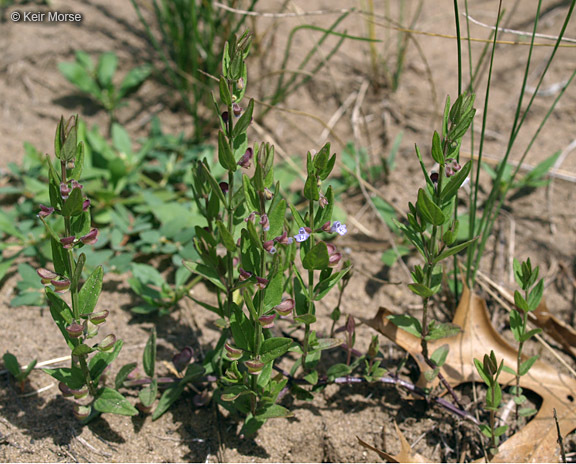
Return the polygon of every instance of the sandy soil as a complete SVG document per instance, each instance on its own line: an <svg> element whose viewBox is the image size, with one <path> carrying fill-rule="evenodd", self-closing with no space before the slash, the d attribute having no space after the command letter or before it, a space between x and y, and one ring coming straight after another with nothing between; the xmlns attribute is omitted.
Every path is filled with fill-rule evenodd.
<svg viewBox="0 0 576 464"><path fill-rule="evenodd" d="M415 449L431 461L457 461L466 442L466 460L481 458L478 436L458 419L437 408L409 399L403 391L387 386L330 386L311 402L284 399L295 415L291 420L271 420L253 440L237 437L237 423L209 407L194 407L191 393L183 395L173 408L156 422L143 415L132 418L106 415L84 427L73 419L71 403L61 397L53 380L41 371L34 372L26 392L42 391L23 397L5 374L0 377L0 462L173 462L177 461L274 462L366 462L378 460L377 455L359 446L355 436L395 454L400 448L392 425L395 420ZM281 110L272 111L251 134L252 140L274 140L282 154L301 156L330 139L337 154L349 140L367 148L374 160L389 151L392 140L402 131L403 139L389 183L375 185L391 203L404 211L422 181L413 148L416 142L426 153L446 95L457 96L456 41L440 37L414 35L408 50L405 67L397 92L387 91L381 70L378 74L379 88L368 84L371 77L368 46L348 40L326 69L284 103ZM52 150L54 128L61 114L77 113L90 125L106 126L106 115L78 93L58 72L57 63L71 60L77 48L93 54L113 50L120 56L120 74L150 58L150 49L129 1L93 0L73 3L53 0L50 9L83 14L81 23L0 23L0 172L21 159L25 140L47 153ZM547 282L546 297L554 316L568 323L573 323L576 235L575 190L576 157L570 154L556 171L569 180L556 177L550 190L542 189L510 204L495 230L498 235L486 254L484 268L494 280L512 289L507 261L512 246L517 259L529 257L540 266ZM370 277L406 283L410 280L402 266L385 267L379 258L391 237L358 192L350 192L343 207L348 213L349 235L344 239L346 252L356 269L341 310L358 318L371 318L381 305L415 314L417 301L403 285L384 285ZM136 302L123 276L106 275L103 299L112 311L107 327L126 342L116 366L139 359L151 326L157 326L160 360L165 361L185 345L206 349L217 336L212 316L189 301L164 319L150 320L131 315L129 308ZM66 349L46 309L8 306L19 278L15 270L5 278L0 289L0 354L10 350L22 360L47 360L66 355ZM500 45L495 66L485 149L486 155L497 160L503 155L528 47ZM258 98L270 93L271 85L265 76L278 68L289 30L300 23L326 26L338 16L333 13L295 18L256 18L255 31L262 39L260 52L252 57L253 80L249 91ZM175 112L162 100L163 88L151 79L119 114L120 120L134 137L144 135L152 113L159 116L167 132L191 131L191 119L183 112ZM576 89L570 87L526 159L531 166L571 144L576 117ZM441 34L453 34L452 1L427 2L414 29ZM517 161L554 96L538 97L511 158ZM568 78L576 63L573 48L562 49L545 87L550 88ZM555 35L568 8L560 2L547 1L539 32ZM327 10L351 7L349 1L300 0L289 3L300 11ZM494 24L497 1L471 1L471 15L483 23ZM521 1L507 28L529 30L534 13L531 5ZM403 357L403 352L381 336L387 367L394 368ZM367 27L361 15L352 14L341 24L350 34L364 35ZM536 50L529 85L534 86L550 48L541 46ZM320 330L329 330L329 315L336 298L332 294L320 306ZM306 33L298 35L294 58L287 67L294 68L312 38ZM361 324L356 335L359 349L365 349L375 331ZM8 8L6 18L13 11L47 11L48 7L26 4ZM504 328L504 312L497 304L489 302L499 329ZM282 1L261 2L260 11L278 12ZM379 38L394 37L380 17L376 29ZM326 124L341 107L345 110L329 132L323 133ZM470 35L485 38L490 32L474 25ZM393 44L381 52L393 67ZM570 23L567 36L576 38L576 25ZM199 298L207 294L201 285L193 290ZM568 451L576 451L573 437L567 439ZM519 38L508 33L503 39L513 41ZM476 57L483 44L473 44ZM330 360L340 359L341 353L333 352ZM573 368L574 359L562 354ZM479 94L478 108L485 95ZM381 5L377 13L386 15Z"/></svg>

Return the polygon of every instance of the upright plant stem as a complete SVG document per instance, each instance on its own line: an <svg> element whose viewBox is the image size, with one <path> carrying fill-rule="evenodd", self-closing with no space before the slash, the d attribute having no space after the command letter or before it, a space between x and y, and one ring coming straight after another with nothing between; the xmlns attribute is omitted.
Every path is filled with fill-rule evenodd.
<svg viewBox="0 0 576 464"><path fill-rule="evenodd" d="M314 271L309 269L308 274L308 314L314 314L313 294L314 280ZM303 345L302 366L303 371L306 372L306 362L309 346L310 324L305 322L305 332ZM314 200L309 200L309 226L311 230L309 239L310 249L312 248L314 231Z"/></svg>

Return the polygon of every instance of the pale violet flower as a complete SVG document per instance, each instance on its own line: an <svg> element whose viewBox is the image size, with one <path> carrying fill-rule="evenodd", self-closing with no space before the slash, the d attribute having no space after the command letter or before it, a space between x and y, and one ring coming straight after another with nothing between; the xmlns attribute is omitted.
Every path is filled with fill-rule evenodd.
<svg viewBox="0 0 576 464"><path fill-rule="evenodd" d="M308 233L306 229L307 228L301 227L298 234L294 236L294 239L298 242L302 242L306 241L309 237L310 236L309 231Z"/></svg>
<svg viewBox="0 0 576 464"><path fill-rule="evenodd" d="M347 226L339 221L335 221L332 225L330 231L333 233L337 233L342 236L346 234L347 232Z"/></svg>

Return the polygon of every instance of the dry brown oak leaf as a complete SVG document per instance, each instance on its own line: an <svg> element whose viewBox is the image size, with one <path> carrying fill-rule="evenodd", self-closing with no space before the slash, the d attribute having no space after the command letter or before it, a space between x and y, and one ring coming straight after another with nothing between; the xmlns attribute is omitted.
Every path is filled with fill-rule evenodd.
<svg viewBox="0 0 576 464"><path fill-rule="evenodd" d="M413 451L410 445L396 423L394 422L396 432L400 441L400 452L396 455L391 455L370 445L362 440L358 437L356 437L361 445L375 452L383 459L391 463L424 463L429 462L429 459Z"/></svg>
<svg viewBox="0 0 576 464"><path fill-rule="evenodd" d="M524 427L505 441L499 448L499 452L491 462L559 462L560 452L557 442L557 434L553 414L553 408L557 411L561 433L563 437L576 428L576 380L559 372L549 364L538 360L532 367L527 375L521 377L520 386L536 393L542 398L542 404L536 416ZM515 369L516 365L517 351L498 334L491 324L485 300L474 294L465 288L452 322L463 329L459 334L450 338L429 342L429 349L431 353L442 345L449 344L450 351L441 372L452 387L471 381L482 382L473 364L473 358L482 360L484 355L493 350L498 360L504 359L505 365ZM396 343L413 356L420 368L421 374L417 384L424 388L431 388L439 384L437 378L431 382L426 381L423 372L430 369L425 362L421 353L420 339L393 325L386 317L393 313L381 307L374 319L365 322ZM514 376L503 371L499 379L503 385L513 385L516 381Z"/></svg>
<svg viewBox="0 0 576 464"><path fill-rule="evenodd" d="M530 313L534 320L535 325L541 328L550 336L559 343L560 343L565 350L576 357L576 331L571 327L551 314L547 307L546 303L543 299L541 303L533 313Z"/></svg>

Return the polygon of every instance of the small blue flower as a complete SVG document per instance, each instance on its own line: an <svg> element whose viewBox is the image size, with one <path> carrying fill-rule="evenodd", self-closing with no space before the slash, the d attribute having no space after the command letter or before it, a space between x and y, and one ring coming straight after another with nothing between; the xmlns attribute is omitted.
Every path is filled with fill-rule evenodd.
<svg viewBox="0 0 576 464"><path fill-rule="evenodd" d="M294 239L298 242L302 242L306 241L309 237L310 235L306 230L306 228L302 227L301 227L298 234L294 236Z"/></svg>
<svg viewBox="0 0 576 464"><path fill-rule="evenodd" d="M337 233L342 236L346 234L347 232L347 226L339 221L335 221L332 226L330 230L333 233Z"/></svg>

